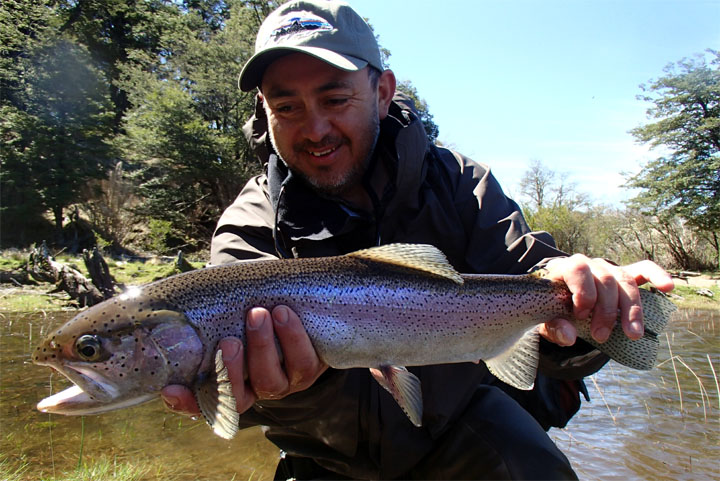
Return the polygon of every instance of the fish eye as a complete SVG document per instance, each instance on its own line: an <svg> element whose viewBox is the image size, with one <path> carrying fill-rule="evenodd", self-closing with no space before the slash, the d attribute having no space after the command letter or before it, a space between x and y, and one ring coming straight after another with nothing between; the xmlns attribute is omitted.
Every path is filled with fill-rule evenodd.
<svg viewBox="0 0 720 481"><path fill-rule="evenodd" d="M75 347L78 354L83 360L90 361L96 361L99 359L101 352L101 344L97 336L91 335L82 335L76 342Z"/></svg>

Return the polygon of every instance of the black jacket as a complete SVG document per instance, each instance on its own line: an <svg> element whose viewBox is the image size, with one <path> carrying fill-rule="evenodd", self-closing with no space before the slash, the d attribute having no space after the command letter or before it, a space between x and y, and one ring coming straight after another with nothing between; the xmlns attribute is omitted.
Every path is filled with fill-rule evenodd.
<svg viewBox="0 0 720 481"><path fill-rule="evenodd" d="M301 180L291 174L274 152L267 138L264 114L260 105L247 126L247 134L260 158L267 162L267 173L251 179L235 201L221 217L212 244L211 263L218 264L254 258L331 256L379 244L406 242L432 244L442 250L458 271L471 273L526 273L549 258L566 255L556 249L548 233L530 231L516 203L505 195L488 167L428 143L423 127L406 98L396 97L388 117L382 121L380 137L365 182L374 200L374 213L360 212L336 199L319 196ZM604 355L591 356L581 366L571 367L573 357L590 352L592 348L581 343L569 349L543 343L538 388L525 394L497 381L482 363L426 366L409 369L422 381L424 406L423 428L414 428L390 396L372 379L366 369L328 370L311 388L280 400L259 402L241 417L242 426L268 425L267 438L291 454L314 458L319 465L354 478L389 478L403 474L432 449L433 443L466 408L479 384L497 383L534 415L547 430L552 425L563 426L579 407L578 391L585 388L578 379L599 369L607 359ZM392 179L384 192L373 192L368 181L381 161Z"/></svg>

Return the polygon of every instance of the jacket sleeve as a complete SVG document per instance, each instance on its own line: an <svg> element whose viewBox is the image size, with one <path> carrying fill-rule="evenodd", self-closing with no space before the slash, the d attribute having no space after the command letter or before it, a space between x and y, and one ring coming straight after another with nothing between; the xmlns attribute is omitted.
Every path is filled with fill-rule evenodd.
<svg viewBox="0 0 720 481"><path fill-rule="evenodd" d="M454 161L460 165L460 174L455 186L456 209L460 212L468 237L465 262L477 273L523 274L543 266L549 259L568 255L557 248L551 235L544 231L532 232L526 222L517 203L505 195L500 185L487 167L453 152ZM609 360L607 356L580 339L572 346L566 348L541 339L541 350L540 371L548 376L566 379L579 379L597 371Z"/></svg>
<svg viewBox="0 0 720 481"><path fill-rule="evenodd" d="M231 206L226 209L219 221L212 239L211 247L210 264L215 265L231 263L239 260L266 259L276 258L273 237L274 214L268 200L267 187L267 178L264 174L250 179Z"/></svg>

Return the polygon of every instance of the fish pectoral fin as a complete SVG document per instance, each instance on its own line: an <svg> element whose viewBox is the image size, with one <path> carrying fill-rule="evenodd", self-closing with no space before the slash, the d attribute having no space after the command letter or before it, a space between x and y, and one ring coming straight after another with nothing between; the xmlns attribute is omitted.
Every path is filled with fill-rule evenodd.
<svg viewBox="0 0 720 481"><path fill-rule="evenodd" d="M204 382L196 388L195 394L201 411L206 420L216 434L225 439L232 439L238 430L239 416L236 410L236 403L229 378L227 369L222 360L222 351L218 349L215 359L215 372Z"/></svg>
<svg viewBox="0 0 720 481"><path fill-rule="evenodd" d="M402 366L383 365L376 369L370 367L370 372L379 384L389 392L413 424L417 427L421 427L422 423L423 403L421 387L421 382L417 377Z"/></svg>
<svg viewBox="0 0 720 481"><path fill-rule="evenodd" d="M529 390L533 388L539 360L539 336L536 326L523 334L521 338L506 350L495 357L485 360L485 363L492 374L502 381L520 390Z"/></svg>
<svg viewBox="0 0 720 481"><path fill-rule="evenodd" d="M445 278L461 285L465 282L460 274L455 270L446 257L439 249L431 245L423 244L410 244L397 243L360 250L346 255L353 257L413 269Z"/></svg>

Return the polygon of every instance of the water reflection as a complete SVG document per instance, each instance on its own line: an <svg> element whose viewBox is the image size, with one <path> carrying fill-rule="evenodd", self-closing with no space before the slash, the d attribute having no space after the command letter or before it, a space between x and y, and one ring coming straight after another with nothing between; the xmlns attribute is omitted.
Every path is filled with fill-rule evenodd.
<svg viewBox="0 0 720 481"><path fill-rule="evenodd" d="M215 437L204 423L168 413L158 401L134 408L84 418L42 414L34 409L40 399L69 385L62 376L30 364L30 353L48 331L66 321L74 313L38 312L19 315L0 312L0 457L27 464L26 479L52 478L74 470L80 458L86 462L101 459L150 467L146 479L267 479L272 477L279 452L255 429L242 431L232 442ZM720 316L706 311L683 311L669 328L667 338L663 335L658 368L648 372L633 371L613 362L587 382L593 402L585 404L566 429L551 431L552 438L568 456L582 479L720 479L720 395L713 370L719 375L720 345L716 329L720 329Z"/></svg>
<svg viewBox="0 0 720 481"><path fill-rule="evenodd" d="M278 451L255 429L243 431L230 442L213 435L204 423L170 413L157 401L134 408L83 418L39 413L34 407L41 399L70 385L61 375L31 364L30 354L48 331L68 320L74 313L26 313L20 316L0 312L0 419L1 425L0 454L13 462L27 463L26 479L52 478L74 470L81 456L84 462L107 458L113 463L126 463L150 467L146 479L233 479L242 480L271 478L278 458Z"/></svg>
<svg viewBox="0 0 720 481"><path fill-rule="evenodd" d="M612 362L587 382L592 401L584 405L565 430L554 430L550 433L558 445L568 456L582 479L639 479L676 480L719 479L720 472L720 394L716 383L720 358L720 344L717 331L720 327L720 316L710 311L682 311L661 338L658 368L648 372L635 371Z"/></svg>

